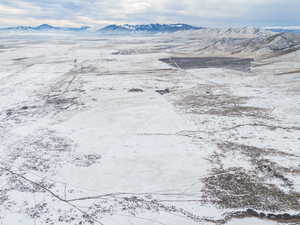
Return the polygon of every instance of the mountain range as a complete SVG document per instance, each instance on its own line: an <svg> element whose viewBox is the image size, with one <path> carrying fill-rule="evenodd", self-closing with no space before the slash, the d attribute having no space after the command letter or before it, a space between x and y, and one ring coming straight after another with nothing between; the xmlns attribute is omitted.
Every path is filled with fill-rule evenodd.
<svg viewBox="0 0 300 225"><path fill-rule="evenodd" d="M0 31L10 31L31 32L36 32L40 31L44 32L47 31L59 31L80 32L84 32L91 31L104 34L115 34L138 33L167 33L179 31L206 29L203 27L198 27L185 24L177 23L179 24L150 24L132 25L128 24L120 25L112 24L97 30L92 30L89 26L73 27L67 27L53 26L48 24L44 24L37 26L20 26L0 28ZM247 27L242 28L231 28L226 30L226 32L232 32L230 31L247 33L252 32L258 32L261 30L257 28ZM288 33L300 33L300 29L279 28L273 27L275 28L265 28L265 29L273 32Z"/></svg>
<svg viewBox="0 0 300 225"><path fill-rule="evenodd" d="M43 25L35 26L20 26L12 27L0 28L0 32L1 30L4 31L85 31L89 29L91 27L86 26L78 27L63 27L53 26L46 24L41 24Z"/></svg>
<svg viewBox="0 0 300 225"><path fill-rule="evenodd" d="M196 30L203 29L203 27L197 27L186 24L153 24L133 25L126 24L124 25L110 25L98 30L98 32L109 33L122 33L131 32L129 33L135 32L133 33L142 32L148 32L152 33L161 32L173 32L187 30Z"/></svg>
<svg viewBox="0 0 300 225"><path fill-rule="evenodd" d="M300 34L300 29L289 29L278 28L274 29L267 29L274 32L287 33L296 33Z"/></svg>
<svg viewBox="0 0 300 225"><path fill-rule="evenodd" d="M173 32L185 30L195 30L204 29L201 27L197 27L185 24L152 24L136 25L132 25L127 24L123 25L109 25L103 28L96 30L96 32L105 33L140 33L145 32L150 33L169 32ZM43 25L35 26L20 26L12 27L0 28L0 31L36 31L87 31L91 28L87 26L77 27L78 28L64 27L53 26L46 24L41 24Z"/></svg>

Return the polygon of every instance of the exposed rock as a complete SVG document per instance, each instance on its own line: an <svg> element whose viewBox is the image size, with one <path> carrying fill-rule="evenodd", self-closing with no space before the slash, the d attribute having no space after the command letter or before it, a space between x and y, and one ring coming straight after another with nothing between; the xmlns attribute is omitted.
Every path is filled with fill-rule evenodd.
<svg viewBox="0 0 300 225"><path fill-rule="evenodd" d="M170 91L167 87L166 89L160 90L156 90L156 92L162 95L170 93Z"/></svg>
<svg viewBox="0 0 300 225"><path fill-rule="evenodd" d="M139 88L131 88L133 89L129 89L128 92L144 92L144 90Z"/></svg>

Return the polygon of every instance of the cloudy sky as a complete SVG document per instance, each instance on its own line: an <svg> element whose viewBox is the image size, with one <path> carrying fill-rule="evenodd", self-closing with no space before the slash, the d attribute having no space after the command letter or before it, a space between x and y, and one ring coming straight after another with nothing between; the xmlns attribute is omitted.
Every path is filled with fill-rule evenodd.
<svg viewBox="0 0 300 225"><path fill-rule="evenodd" d="M0 0L0 27L19 25L37 25L45 23L61 26L75 26L88 25L96 27L100 27L108 24L139 23L188 23L193 25L221 27L224 26L242 26L249 25L262 27L269 26L300 26L300 0Z"/></svg>

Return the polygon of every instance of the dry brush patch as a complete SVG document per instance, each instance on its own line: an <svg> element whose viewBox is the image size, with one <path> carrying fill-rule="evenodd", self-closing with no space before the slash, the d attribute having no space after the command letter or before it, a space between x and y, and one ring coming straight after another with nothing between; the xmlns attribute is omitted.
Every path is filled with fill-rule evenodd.
<svg viewBox="0 0 300 225"><path fill-rule="evenodd" d="M184 218L199 223L203 221L201 217L185 209L171 203L177 200L162 200L162 201L154 199L152 195L157 193L144 193L140 194L136 193L112 193L92 198L68 199L64 198L47 186L32 180L21 174L16 173L10 169L6 169L1 167L0 171L4 171L14 177L25 187L29 186L45 194L50 195L51 198L41 198L33 205L25 201L21 210L31 218L40 223L53 224L60 222L76 225L93 224L104 224L100 221L106 216L123 215L127 217L131 217L138 220L142 218L145 220L157 222L163 213ZM158 216L157 219L150 219L141 217L149 212ZM157 194L167 197L176 197L178 194ZM9 211L14 206L5 208Z"/></svg>
<svg viewBox="0 0 300 225"><path fill-rule="evenodd" d="M53 82L49 87L38 90L32 97L31 95L31 100L24 102L19 102L9 108L0 111L0 126L5 127L6 129L17 124L23 124L36 121L41 118L45 117L49 115L56 115L61 113L65 113L71 111L76 111L84 109L85 105L82 100L86 93L83 86L83 82L79 76L83 75L96 72L96 68L89 66L83 66L79 67L75 67L70 71L59 78L59 80Z"/></svg>
<svg viewBox="0 0 300 225"><path fill-rule="evenodd" d="M201 93L189 94L181 98L177 103L178 106L191 113L202 114L214 115L236 117L248 117L255 118L270 119L269 113L270 109L258 107L252 106L247 106L246 103L251 98L247 97L235 96L224 93L225 94L214 94L209 91L205 93Z"/></svg>
<svg viewBox="0 0 300 225"><path fill-rule="evenodd" d="M203 194L206 201L211 202L225 208L239 209L244 208L248 208L265 211L286 211L291 210L300 211L300 193L295 190L293 182L287 178L287 174L294 175L297 168L288 167L285 165L280 165L266 158L268 156L278 156L288 160L297 160L299 156L273 149L266 149L229 142L218 144L219 151L211 155L210 161L213 165L215 169L212 170L212 175L203 179L204 185ZM242 158L250 163L251 168L235 167L225 168L223 162L228 157L233 157ZM276 180L282 183L281 187Z"/></svg>
<svg viewBox="0 0 300 225"><path fill-rule="evenodd" d="M76 145L68 138L59 136L55 132L48 130L38 130L35 135L29 135L17 141L6 149L8 153L5 161L0 162L0 166L8 170L12 170L16 173L22 174L24 176L34 177L35 184L28 182L24 182L24 180L12 173L7 173L7 171L0 170L0 179L5 186L5 188L1 191L0 196L1 202L2 204L9 199L6 197L8 193L12 191L36 193L37 192L46 191L42 187L49 189L49 190L58 189L62 192L63 184L62 182L56 182L47 178L56 174L59 169L68 164L78 167L89 167L97 163L100 163L101 156L98 154L89 154L77 153L75 150Z"/></svg>
<svg viewBox="0 0 300 225"><path fill-rule="evenodd" d="M270 211L300 210L300 202L299 204L300 193L294 192L286 193L275 185L264 183L256 176L255 171L248 171L242 168L230 168L226 170L215 170L214 175L203 179L205 185L203 190L206 200L225 208L239 209L242 208L252 208L257 210Z"/></svg>

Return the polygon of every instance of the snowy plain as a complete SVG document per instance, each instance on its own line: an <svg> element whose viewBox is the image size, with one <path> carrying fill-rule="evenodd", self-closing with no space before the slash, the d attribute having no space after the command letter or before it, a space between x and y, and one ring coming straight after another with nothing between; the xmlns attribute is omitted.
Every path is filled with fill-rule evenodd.
<svg viewBox="0 0 300 225"><path fill-rule="evenodd" d="M212 224L300 224L300 54L298 37L248 30L212 31L200 31L178 32L171 34L119 36L61 33L0 33L0 225L63 224L143 225L162 224L173 225ZM252 58L251 65L225 65L219 57ZM201 66L204 56L219 65ZM191 68L181 66L194 60L197 65ZM170 59L168 64L160 59Z"/></svg>

